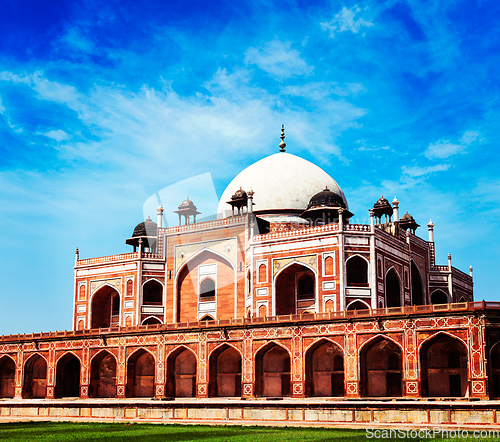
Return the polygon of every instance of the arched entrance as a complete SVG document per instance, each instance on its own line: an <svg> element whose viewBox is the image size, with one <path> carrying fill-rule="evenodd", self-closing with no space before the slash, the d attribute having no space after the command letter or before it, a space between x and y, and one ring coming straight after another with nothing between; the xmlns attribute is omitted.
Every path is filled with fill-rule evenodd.
<svg viewBox="0 0 500 442"><path fill-rule="evenodd" d="M369 397L402 397L402 353L400 347L392 341L381 337L366 345L362 348L360 357L361 379L361 390L362 396Z"/></svg>
<svg viewBox="0 0 500 442"><path fill-rule="evenodd" d="M93 358L91 364L91 376L89 397L94 398L112 398L116 397L116 359L112 354L106 351L102 351Z"/></svg>
<svg viewBox="0 0 500 442"><path fill-rule="evenodd" d="M44 358L37 354L36 354L29 358L25 365L24 372L24 379L22 396L27 399L36 398L46 398L47 368L47 364Z"/></svg>
<svg viewBox="0 0 500 442"><path fill-rule="evenodd" d="M127 397L154 397L155 362L154 357L147 351L143 349L139 349L129 357L127 365Z"/></svg>
<svg viewBox="0 0 500 442"><path fill-rule="evenodd" d="M443 291L438 289L431 294L431 304L447 304L448 302L448 295L444 292Z"/></svg>
<svg viewBox="0 0 500 442"><path fill-rule="evenodd" d="M56 398L71 397L80 397L80 362L78 358L71 353L68 353L59 359L56 366L56 375L55 396Z"/></svg>
<svg viewBox="0 0 500 442"><path fill-rule="evenodd" d="M491 350L490 355L489 368L490 366L490 396L493 398L500 398L500 343L496 343Z"/></svg>
<svg viewBox="0 0 500 442"><path fill-rule="evenodd" d="M422 371L422 396L429 397L465 397L468 385L467 366L467 351L465 347L459 340L447 335L440 334L423 345L420 352L420 356Z"/></svg>
<svg viewBox="0 0 500 442"><path fill-rule="evenodd" d="M13 360L9 357L6 356L0 359L0 398L13 398L15 393L15 364Z"/></svg>
<svg viewBox="0 0 500 442"><path fill-rule="evenodd" d="M267 345L258 352L255 359L256 365L256 395L264 397L285 397L290 395L290 357L288 352L282 347L273 343Z"/></svg>
<svg viewBox="0 0 500 442"><path fill-rule="evenodd" d="M92 297L91 310L91 328L106 328L112 325L119 325L120 297L117 291L113 288L107 285L105 285L96 292Z"/></svg>
<svg viewBox="0 0 500 442"><path fill-rule="evenodd" d="M343 352L337 345L327 341L321 341L308 350L306 357L306 395L316 397L344 397L344 373Z"/></svg>
<svg viewBox="0 0 500 442"><path fill-rule="evenodd" d="M241 354L235 349L228 345L223 345L217 349L210 355L209 368L210 373L209 380L209 395L212 397L241 397Z"/></svg>
<svg viewBox="0 0 500 442"><path fill-rule="evenodd" d="M401 307L401 296L400 281L398 275L392 267L386 275L386 303L387 307Z"/></svg>
<svg viewBox="0 0 500 442"><path fill-rule="evenodd" d="M303 265L295 263L289 266L279 273L275 281L275 289L276 315L294 314L298 312L310 309L314 310L315 304L315 275L310 269Z"/></svg>
<svg viewBox="0 0 500 442"><path fill-rule="evenodd" d="M178 275L176 287L177 293L176 317L178 322L189 321L197 321L202 312L208 314L215 315L217 311L227 310L228 306L234 305L235 293L235 271L229 261L215 253L207 250L192 258L183 266Z"/></svg>
<svg viewBox="0 0 500 442"><path fill-rule="evenodd" d="M197 364L196 357L193 352L185 347L180 347L180 348L171 353L167 359L167 376L166 395L172 397L196 397L196 384Z"/></svg>
<svg viewBox="0 0 500 442"><path fill-rule="evenodd" d="M412 305L424 305L424 296L422 282L419 271L417 267L412 260L411 267L411 276L412 298Z"/></svg>

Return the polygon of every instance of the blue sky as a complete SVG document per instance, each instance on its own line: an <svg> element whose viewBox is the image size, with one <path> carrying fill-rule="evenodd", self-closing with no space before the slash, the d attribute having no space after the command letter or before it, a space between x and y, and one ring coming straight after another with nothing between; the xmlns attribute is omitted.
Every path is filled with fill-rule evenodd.
<svg viewBox="0 0 500 442"><path fill-rule="evenodd" d="M286 124L287 151L309 159L325 169L342 187L357 222L368 222L368 209L382 194L390 200L397 196L403 214L408 210L423 227L417 232L427 240L426 225L431 217L434 223L438 263L445 264L448 251L453 254L453 265L465 271L474 265L476 299L500 300L492 274L499 267L500 165L498 137L500 45L500 3L493 1L241 1L53 1L1 0L0 9L0 334L71 328L74 252L78 245L82 258L127 252L126 240L143 217L143 205L152 194L189 177L211 173L218 197L238 171L278 149L280 124Z"/></svg>

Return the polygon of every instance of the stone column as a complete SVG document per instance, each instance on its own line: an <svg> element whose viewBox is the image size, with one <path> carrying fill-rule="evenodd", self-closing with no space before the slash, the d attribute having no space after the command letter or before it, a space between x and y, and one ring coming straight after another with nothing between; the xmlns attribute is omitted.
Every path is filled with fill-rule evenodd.
<svg viewBox="0 0 500 442"><path fill-rule="evenodd" d="M346 325L345 344L344 376L345 388L345 397L350 398L356 398L360 397L360 384L358 376L358 352L357 339L354 325L350 323Z"/></svg>
<svg viewBox="0 0 500 442"><path fill-rule="evenodd" d="M198 345L197 383L196 390L196 397L207 398L208 396L208 379L207 372L208 368L207 359L207 350L206 333L200 333Z"/></svg>
<svg viewBox="0 0 500 442"><path fill-rule="evenodd" d="M401 393L406 397L421 397L421 382L419 376L419 360L417 348L417 336L414 322L410 319L406 321L406 323L403 332L403 345L404 351L402 364L403 368L403 379L404 391Z"/></svg>
<svg viewBox="0 0 500 442"><path fill-rule="evenodd" d="M46 399L54 399L55 395L54 388L55 390L55 374L56 358L55 343L50 341L49 346L48 362L47 371L47 378L46 395Z"/></svg>
<svg viewBox="0 0 500 442"><path fill-rule="evenodd" d="M486 368L485 353L485 319L483 314L479 318L471 317L469 318L468 329L468 335L469 345L467 359L469 362L469 397L487 399L488 397L488 380Z"/></svg>
<svg viewBox="0 0 500 442"><path fill-rule="evenodd" d="M299 327L293 327L293 334L291 344L292 355L291 366L291 393L292 397L305 397L305 389L303 361L303 342L301 328Z"/></svg>
<svg viewBox="0 0 500 442"><path fill-rule="evenodd" d="M23 378L24 356L21 345L19 345L16 357L15 383L15 390L14 399L21 399L22 397Z"/></svg>
<svg viewBox="0 0 500 442"><path fill-rule="evenodd" d="M117 373L116 377L117 381L117 389L116 398L126 398L126 386L127 380L126 375L127 377L126 368L126 356L127 350L125 345L119 345L118 350L118 356Z"/></svg>
<svg viewBox="0 0 500 442"><path fill-rule="evenodd" d="M243 343L243 350L242 373L242 397L252 398L255 394L255 381L254 377L253 354L252 330L244 330Z"/></svg>
<svg viewBox="0 0 500 442"><path fill-rule="evenodd" d="M165 344L162 342L158 342L156 350L156 358L155 381L155 398L160 399L165 397ZM158 339L161 337L160 335Z"/></svg>
<svg viewBox="0 0 500 442"><path fill-rule="evenodd" d="M82 355L80 379L80 399L87 399L89 396L90 372L90 359L89 342L85 340L83 344Z"/></svg>

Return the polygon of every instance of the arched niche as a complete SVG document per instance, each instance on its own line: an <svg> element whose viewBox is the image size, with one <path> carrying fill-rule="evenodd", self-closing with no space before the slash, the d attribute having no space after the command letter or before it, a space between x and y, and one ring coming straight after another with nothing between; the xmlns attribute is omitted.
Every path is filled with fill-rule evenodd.
<svg viewBox="0 0 500 442"><path fill-rule="evenodd" d="M443 291L438 289L434 291L431 295L431 304L447 304L448 302L448 295Z"/></svg>
<svg viewBox="0 0 500 442"><path fill-rule="evenodd" d="M330 276L334 275L334 260L332 256L327 256L324 260L324 272L325 276Z"/></svg>
<svg viewBox="0 0 500 442"><path fill-rule="evenodd" d="M277 276L275 280L275 291L276 315L294 314L303 309L314 307L315 301L315 274L307 267L298 263L294 263L281 271Z"/></svg>
<svg viewBox="0 0 500 442"><path fill-rule="evenodd" d="M196 356L192 351L185 347L179 347L168 356L167 361L167 372L166 395L172 397L196 397L196 386L197 364Z"/></svg>
<svg viewBox="0 0 500 442"><path fill-rule="evenodd" d="M361 390L362 396L367 397L401 397L403 380L402 375L402 352L400 347L391 340L383 337L379 337L364 345L360 354Z"/></svg>
<svg viewBox="0 0 500 442"><path fill-rule="evenodd" d="M439 334L423 344L420 351L420 356L422 383L422 396L429 397L465 397L468 385L467 366L467 350L465 346L461 341L446 334Z"/></svg>
<svg viewBox="0 0 500 442"><path fill-rule="evenodd" d="M491 349L490 354L489 364L489 368L490 374L489 373L490 383L490 397L495 398L500 398L500 343L496 343Z"/></svg>
<svg viewBox="0 0 500 442"><path fill-rule="evenodd" d="M116 360L113 354L106 351L102 351L92 358L91 365L91 375L89 397L94 398L112 398L116 397Z"/></svg>
<svg viewBox="0 0 500 442"><path fill-rule="evenodd" d="M392 268L387 272L385 286L386 290L386 306L390 308L393 307L401 307L401 287L400 280L394 268Z"/></svg>
<svg viewBox="0 0 500 442"><path fill-rule="evenodd" d="M422 280L420 273L413 260L411 263L411 282L412 296L412 305L424 305L424 294Z"/></svg>
<svg viewBox="0 0 500 442"><path fill-rule="evenodd" d="M24 378L22 396L27 399L38 398L46 398L47 370L47 365L46 361L42 356L35 354L26 361L24 371Z"/></svg>
<svg viewBox="0 0 500 442"><path fill-rule="evenodd" d="M263 397L285 397L290 395L290 356L287 350L275 343L271 343L258 351L255 358L256 390L256 395Z"/></svg>
<svg viewBox="0 0 500 442"><path fill-rule="evenodd" d="M151 353L143 349L139 349L130 356L127 362L127 397L154 397L155 360Z"/></svg>
<svg viewBox="0 0 500 442"><path fill-rule="evenodd" d="M342 349L338 345L326 340L322 340L309 348L306 354L306 395L314 397L344 397L344 365Z"/></svg>
<svg viewBox="0 0 500 442"><path fill-rule="evenodd" d="M161 283L153 279L149 279L143 286L143 305L154 305L159 306L163 304L163 287Z"/></svg>
<svg viewBox="0 0 500 442"><path fill-rule="evenodd" d="M200 320L201 321L213 321L215 320L212 316L208 315L204 315Z"/></svg>
<svg viewBox="0 0 500 442"><path fill-rule="evenodd" d="M5 356L0 359L0 398L13 398L15 393L15 362L9 357Z"/></svg>
<svg viewBox="0 0 500 442"><path fill-rule="evenodd" d="M106 328L112 325L119 325L120 303L120 296L116 289L108 285L104 285L92 296L91 309L91 328Z"/></svg>
<svg viewBox="0 0 500 442"><path fill-rule="evenodd" d="M209 395L212 397L241 397L241 369L242 363L240 353L234 348L225 344L212 352L209 361Z"/></svg>
<svg viewBox="0 0 500 442"><path fill-rule="evenodd" d="M365 302L359 300L355 300L357 301L352 302L347 306L347 310L363 310L370 309L370 306Z"/></svg>
<svg viewBox="0 0 500 442"><path fill-rule="evenodd" d="M67 353L59 359L56 365L56 375L55 398L74 397L80 397L80 374L81 366L80 361L73 353Z"/></svg>
<svg viewBox="0 0 500 442"><path fill-rule="evenodd" d="M147 318L142 322L142 325L149 325L158 324L162 324L161 320L154 316L151 316Z"/></svg>
<svg viewBox="0 0 500 442"><path fill-rule="evenodd" d="M368 264L367 260L358 255L354 255L346 261L346 278L347 286L352 287L368 287Z"/></svg>

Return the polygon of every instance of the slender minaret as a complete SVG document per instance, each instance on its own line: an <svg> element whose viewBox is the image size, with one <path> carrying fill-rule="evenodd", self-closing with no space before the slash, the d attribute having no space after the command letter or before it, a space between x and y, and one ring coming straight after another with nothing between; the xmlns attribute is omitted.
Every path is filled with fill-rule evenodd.
<svg viewBox="0 0 500 442"><path fill-rule="evenodd" d="M430 220L428 224L427 223L429 238L429 242L434 242L434 232L433 234L434 227L434 223L433 225L432 220Z"/></svg>
<svg viewBox="0 0 500 442"><path fill-rule="evenodd" d="M398 222L399 220L399 201L398 201L395 196L393 202L392 200L393 211L393 215L394 219L393 220L394 222Z"/></svg>
<svg viewBox="0 0 500 442"><path fill-rule="evenodd" d="M157 210L157 227L158 229L162 228L162 217L164 210L161 204L160 205L156 210Z"/></svg>

